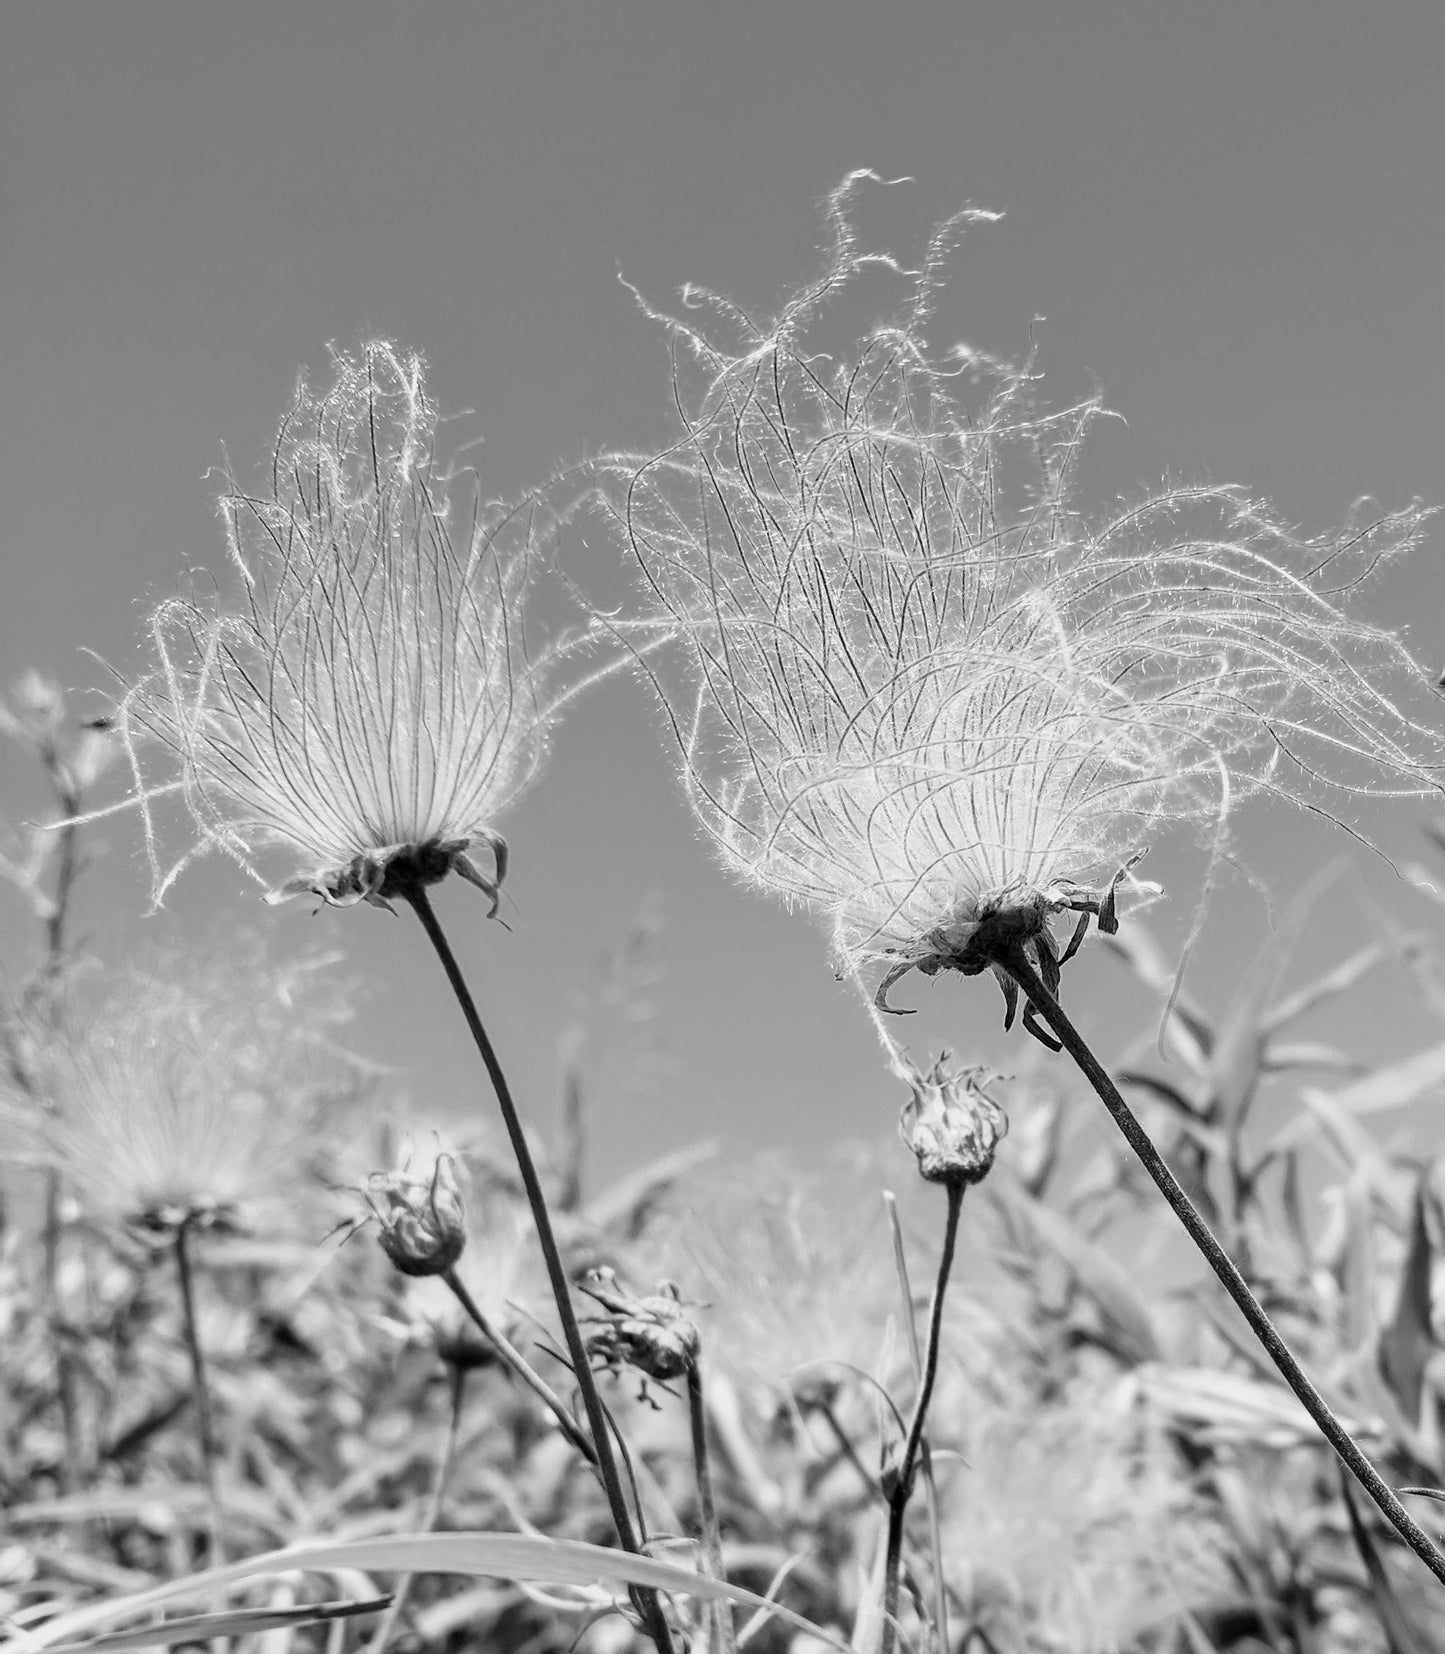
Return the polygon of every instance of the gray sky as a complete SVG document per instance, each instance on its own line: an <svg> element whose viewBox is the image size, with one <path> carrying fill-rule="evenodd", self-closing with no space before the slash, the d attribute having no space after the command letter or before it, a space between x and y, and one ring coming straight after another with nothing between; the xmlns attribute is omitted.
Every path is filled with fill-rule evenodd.
<svg viewBox="0 0 1445 1654"><path fill-rule="evenodd" d="M81 647L135 671L144 614L188 566L223 566L207 471L225 446L242 473L261 461L300 364L323 370L325 343L384 333L428 354L442 405L473 410L487 489L516 491L585 451L657 441L669 430L666 353L616 278L620 271L660 303L693 278L765 311L818 267L818 198L855 166L917 180L868 200L869 230L908 251L938 215L970 200L1008 214L965 244L941 323L984 349L1017 354L1042 314L1046 390L1063 400L1099 386L1128 421L1099 435L1085 489L1100 500L1173 474L1247 483L1308 529L1327 527L1358 493L1440 499L1445 415L1445 104L1445 10L1434 4L948 4L763 3L305 4L47 4L6 5L0 27L0 681L33 664L77 687L106 682ZM831 977L809 924L732 890L691 830L641 691L616 683L563 730L550 770L512 818L514 935L484 924L473 891L447 892L443 902L524 1099L550 1113L557 1033L567 1001L651 890L665 912L658 1036L677 1064L671 1081L592 1124L605 1166L710 1132L740 1147L890 1128L897 1102L863 1015ZM415 1101L457 1105L483 1090L413 925L370 912L269 915L237 874L208 864L180 884L162 917L148 919L138 834L119 821L85 897L84 924L111 957L140 938L246 918L343 944L376 996L362 1043L399 1066ZM916 1035L1015 1068L1032 1058L999 1036L993 987L943 979L919 986ZM1445 656L1440 533L1372 596L1375 617L1405 623L1422 657ZM1242 843L1282 896L1346 843L1291 817L1240 822ZM1239 889L1221 897L1199 965L1201 992L1222 991L1265 926L1259 900ZM1107 1047L1147 1018L1147 1003L1102 956L1066 984ZM1360 1038L1380 1052L1432 1037L1417 1007L1382 992L1355 1009ZM1366 824L1396 854L1416 856L1419 808L1374 811ZM13 819L38 806L27 780L5 759L0 808ZM1311 933L1311 950L1330 959L1360 932L1355 919ZM1413 904L1377 866L1369 886L1400 914ZM1187 907L1155 916L1177 940ZM6 933L23 918L3 894Z"/></svg>

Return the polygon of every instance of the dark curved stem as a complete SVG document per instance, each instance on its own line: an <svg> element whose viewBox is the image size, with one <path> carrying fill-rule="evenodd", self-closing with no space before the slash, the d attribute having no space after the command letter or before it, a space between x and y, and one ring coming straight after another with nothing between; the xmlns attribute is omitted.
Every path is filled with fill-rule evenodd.
<svg viewBox="0 0 1445 1654"><path fill-rule="evenodd" d="M889 1514L884 1582L882 1654L893 1654L897 1641L897 1620L904 1522L914 1482L928 1412L937 1375L945 1296L953 1261L964 1189L961 1181L946 1185L947 1205L942 1248L931 1308L927 1339L919 1387L894 1486L889 1494Z"/></svg>
<svg viewBox="0 0 1445 1654"><path fill-rule="evenodd" d="M570 1289L539 1178L506 1077L453 952L432 907L424 886L417 882L401 893L414 909L443 966L493 1086L533 1216L570 1360L581 1395L596 1453L596 1461L620 1544L626 1551L641 1553L625 1498L610 1432L572 1303ZM660 1654L672 1654L672 1637L655 1589L634 1586L631 1590L635 1606Z"/></svg>
<svg viewBox="0 0 1445 1654"><path fill-rule="evenodd" d="M191 1365L198 1438L203 1476L208 1498L211 1532L210 1566L223 1564L223 1520L218 1491L214 1427L209 1386L199 1336L190 1248L192 1220L189 1216L177 1223L174 1234L174 1246L181 1293L184 1333Z"/></svg>
<svg viewBox="0 0 1445 1654"><path fill-rule="evenodd" d="M1026 957L1019 951L1000 956L997 962L1029 998L1107 1107L1114 1121L1294 1393L1331 1446L1403 1540L1441 1582L1445 1584L1445 1555L1412 1517L1320 1395L1258 1301L1234 1261L1218 1242L1113 1082Z"/></svg>

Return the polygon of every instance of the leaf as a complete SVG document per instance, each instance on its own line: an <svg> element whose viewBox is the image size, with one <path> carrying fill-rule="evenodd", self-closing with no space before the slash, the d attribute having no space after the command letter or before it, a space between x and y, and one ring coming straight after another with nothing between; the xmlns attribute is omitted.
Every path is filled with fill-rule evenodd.
<svg viewBox="0 0 1445 1654"><path fill-rule="evenodd" d="M1339 1187L1341 1231L1338 1254L1329 1261L1340 1291L1341 1316L1340 1337L1347 1352L1371 1349L1378 1337L1378 1320L1374 1298L1377 1269L1372 1219L1371 1172L1367 1166L1360 1166Z"/></svg>
<svg viewBox="0 0 1445 1654"><path fill-rule="evenodd" d="M1266 1044L1262 1059L1262 1068L1265 1073L1275 1074L1303 1068L1349 1076L1359 1075L1361 1066L1358 1060L1323 1043L1304 1041L1291 1042L1272 1040Z"/></svg>
<svg viewBox="0 0 1445 1654"><path fill-rule="evenodd" d="M1201 1111L1185 1093L1172 1082L1133 1068L1117 1070L1115 1077L1119 1085L1129 1085L1148 1092L1185 1119L1198 1122L1204 1117Z"/></svg>
<svg viewBox="0 0 1445 1654"><path fill-rule="evenodd" d="M1334 1094L1336 1104L1355 1114L1371 1114L1389 1109L1409 1106L1445 1083L1445 1041L1420 1051L1398 1063L1377 1069Z"/></svg>
<svg viewBox="0 0 1445 1654"><path fill-rule="evenodd" d="M201 1573L125 1597L86 1606L56 1616L37 1631L15 1637L10 1646L15 1654L57 1647L82 1632L237 1583L282 1573L348 1570L457 1574L558 1584L624 1586L634 1584L711 1601L731 1601L753 1609L761 1608L840 1651L845 1647L837 1639L794 1612L742 1588L715 1581L691 1570L636 1554L579 1542L564 1542L511 1533L475 1532L400 1535L338 1543L309 1542Z"/></svg>
<svg viewBox="0 0 1445 1654"><path fill-rule="evenodd" d="M1071 1273L1078 1285L1100 1310L1116 1354L1130 1364L1157 1359L1162 1355L1162 1346L1152 1312L1126 1270L1084 1234L1067 1216L1036 1200L1010 1179L996 1179L996 1197L1006 1211L1010 1209L1027 1223L1037 1240L1055 1254Z"/></svg>
<svg viewBox="0 0 1445 1654"><path fill-rule="evenodd" d="M1395 957L1400 944L1374 943L1360 950L1338 966L1327 972L1305 987L1276 1001L1263 1020L1266 1033L1275 1033L1307 1013L1326 999L1345 991L1354 986L1378 964Z"/></svg>
<svg viewBox="0 0 1445 1654"><path fill-rule="evenodd" d="M1210 1640L1194 1615L1186 1609L1181 1609L1178 1622L1184 1634L1184 1639L1188 1644L1188 1654L1218 1654L1216 1647Z"/></svg>
<svg viewBox="0 0 1445 1654"><path fill-rule="evenodd" d="M1262 1071L1264 1051L1269 1035L1280 1024L1271 1021L1271 1006L1288 961L1303 928L1316 909L1325 890L1340 878L1348 864L1336 861L1307 883L1290 903L1278 925L1246 968L1219 1028L1209 1062L1208 1075L1213 1106L1224 1127L1231 1134L1239 1129L1254 1097Z"/></svg>
<svg viewBox="0 0 1445 1654"><path fill-rule="evenodd" d="M1427 1220L1426 1206L1429 1170L1421 1172L1415 1191L1407 1253L1402 1270L1394 1313L1380 1335L1377 1347L1379 1368L1410 1424L1419 1427L1426 1370L1434 1348L1430 1314L1432 1249Z"/></svg>
<svg viewBox="0 0 1445 1654"><path fill-rule="evenodd" d="M1115 935L1102 938L1106 946L1122 960L1146 986L1167 998L1174 991L1176 971L1148 929L1137 921L1132 921ZM1173 1004L1172 1020L1177 1026L1171 1032L1183 1048L1185 1057L1195 1069L1202 1069L1214 1042L1214 1031L1205 1013L1188 995L1181 992Z"/></svg>
<svg viewBox="0 0 1445 1654"><path fill-rule="evenodd" d="M1349 1110L1340 1106L1338 1093L1327 1093L1314 1088L1304 1088L1299 1095L1315 1125L1322 1127L1343 1166L1351 1173L1363 1176L1371 1191L1387 1198L1390 1179L1389 1166L1375 1141ZM1275 1152L1280 1140L1278 1136L1270 1146L1270 1153Z"/></svg>
<svg viewBox="0 0 1445 1654"><path fill-rule="evenodd" d="M678 1181L717 1154L717 1143L707 1140L664 1155L614 1184L589 1202L586 1209L586 1217L601 1229L622 1234L627 1238L635 1238L655 1207Z"/></svg>
<svg viewBox="0 0 1445 1654"><path fill-rule="evenodd" d="M887 1537L887 1521L880 1526L874 1548L874 1552L860 1598L849 1648L852 1654L877 1654L882 1647L887 1620L884 1605L886 1585Z"/></svg>
<svg viewBox="0 0 1445 1654"><path fill-rule="evenodd" d="M1391 1654L1426 1654L1406 1615L1373 1539L1360 1514L1348 1472L1339 1465L1342 1498L1346 1508L1353 1538L1369 1579L1370 1593Z"/></svg>
<svg viewBox="0 0 1445 1654"><path fill-rule="evenodd" d="M1150 1365L1140 1368L1132 1380L1139 1396L1178 1427L1207 1442L1265 1446L1283 1450L1317 1442L1319 1430L1301 1402L1280 1383L1207 1368L1170 1368ZM1352 1434L1362 1434L1359 1421L1342 1419Z"/></svg>
<svg viewBox="0 0 1445 1654"><path fill-rule="evenodd" d="M88 1642L57 1645L51 1654L109 1654L113 1651L172 1646L181 1642L198 1642L220 1637L308 1625L376 1613L390 1605L390 1595L360 1602L338 1602L302 1605L292 1608L257 1608L188 1616L138 1628L132 1631L110 1634Z"/></svg>

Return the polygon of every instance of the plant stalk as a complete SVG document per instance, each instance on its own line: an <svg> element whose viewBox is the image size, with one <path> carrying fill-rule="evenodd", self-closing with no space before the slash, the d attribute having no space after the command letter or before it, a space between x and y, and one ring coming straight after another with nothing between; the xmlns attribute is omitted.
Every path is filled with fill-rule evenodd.
<svg viewBox="0 0 1445 1654"><path fill-rule="evenodd" d="M430 1533L438 1522L444 1495L459 1437L467 1373L460 1364L452 1363L450 1367L450 1417L443 1450L439 1458L421 1532ZM391 1601L381 1623L366 1650L366 1654L383 1654L405 1605L415 1574L406 1572L397 1580Z"/></svg>
<svg viewBox="0 0 1445 1654"><path fill-rule="evenodd" d="M637 1555L641 1553L623 1489L608 1423L576 1317L569 1286L540 1181L507 1080L453 952L423 886L417 881L401 893L414 909L444 969L493 1086L534 1219L570 1361L581 1396L596 1454L597 1469L605 1490L616 1533L622 1548ZM655 1588L630 1587L633 1602L660 1654L674 1654L671 1634Z"/></svg>
<svg viewBox="0 0 1445 1654"><path fill-rule="evenodd" d="M1439 1580L1445 1584L1445 1555L1411 1516L1314 1387L1229 1254L1223 1249L1113 1082L1021 949L1000 955L997 961L1034 1005L1104 1103L1114 1121L1293 1392L1332 1447L1403 1541Z"/></svg>
<svg viewBox="0 0 1445 1654"><path fill-rule="evenodd" d="M921 1449L921 1463L929 1523L931 1557L933 1572L936 1648L946 1653L952 1646L949 1631L947 1589L944 1575L939 1500L931 1456L925 1441ZM884 1191L884 1200L890 1225L904 1321L916 1383L921 1386L924 1372L923 1359L914 1315L909 1267L895 1197L891 1191Z"/></svg>
<svg viewBox="0 0 1445 1654"><path fill-rule="evenodd" d="M719 1583L727 1584L711 1472L707 1438L707 1419L699 1358L694 1357L687 1367L688 1402L692 1446L701 1517L702 1558L705 1572ZM713 1604L710 1611L718 1632L721 1654L736 1654L736 1638L731 1603L719 1602Z"/></svg>
<svg viewBox="0 0 1445 1654"><path fill-rule="evenodd" d="M67 1339L60 1288L63 1184L58 1166L47 1168L44 1207L43 1269L61 1412L66 1461L59 1478L63 1492L82 1481L80 1421L75 1364ZM45 918L46 950L39 986L41 1013L51 1040L59 1036L60 1002L58 989L64 969L67 940L66 929L73 889L79 873L79 824L72 819L81 809L80 792L65 784L57 755L51 750L44 755L47 773L67 824L61 828L55 884ZM45 1107L54 1112L54 1098L46 1098Z"/></svg>
<svg viewBox="0 0 1445 1654"><path fill-rule="evenodd" d="M453 1269L448 1269L442 1277L462 1307L511 1373L532 1391L554 1417L564 1435L590 1465L596 1468L597 1458L591 1442L553 1390L507 1338L492 1324Z"/></svg>
<svg viewBox="0 0 1445 1654"><path fill-rule="evenodd" d="M884 1586L881 1654L893 1654L897 1646L897 1621L904 1523L915 1477L928 1412L937 1376L945 1296L951 1273L965 1184L960 1181L946 1185L947 1204L942 1248L930 1313L928 1332L919 1387L896 1478L890 1491Z"/></svg>
<svg viewBox="0 0 1445 1654"><path fill-rule="evenodd" d="M218 1492L215 1439L210 1391L199 1337L190 1246L193 1218L189 1213L175 1226L174 1247L182 1301L184 1334L191 1365L199 1450L210 1515L210 1566L215 1567L224 1564L223 1514Z"/></svg>

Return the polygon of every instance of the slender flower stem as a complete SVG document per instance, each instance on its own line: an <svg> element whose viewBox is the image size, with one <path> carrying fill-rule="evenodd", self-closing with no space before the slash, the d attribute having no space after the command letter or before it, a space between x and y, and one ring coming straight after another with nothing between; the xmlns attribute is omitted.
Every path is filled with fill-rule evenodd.
<svg viewBox="0 0 1445 1654"><path fill-rule="evenodd" d="M810 1402L810 1410L815 1410L823 1417L843 1456L857 1473L869 1496L875 1498L881 1497L881 1488L877 1479L863 1462L851 1438L848 1434L831 1403L827 1400L819 1399Z"/></svg>
<svg viewBox="0 0 1445 1654"><path fill-rule="evenodd" d="M420 1532L430 1533L438 1522L445 1490L458 1442L466 1381L465 1367L453 1362L450 1366L450 1417L444 1446L438 1461L432 1488ZM404 1609L415 1574L406 1572L397 1580L391 1602L380 1625L366 1650L366 1654L383 1654L397 1621Z"/></svg>
<svg viewBox="0 0 1445 1654"><path fill-rule="evenodd" d="M83 1480L79 1415L75 1365L68 1343L61 1301L60 1279L63 1187L59 1167L50 1166L45 1177L43 1268L65 1444L65 1460L59 1483L66 1491ZM74 885L79 873L79 824L73 818L81 812L81 793L66 783L58 756L52 749L45 756L47 772L66 823L60 833L55 883L45 918L46 954L39 985L42 1012L51 1039L59 1037L60 997L57 991L64 971L67 947L67 924ZM53 1112L55 1099L47 1097L45 1106Z"/></svg>
<svg viewBox="0 0 1445 1654"><path fill-rule="evenodd" d="M1292 1390L1334 1450L1408 1546L1443 1584L1445 1580L1445 1554L1413 1519L1310 1381L1234 1262L1218 1242L1112 1080L1021 950L999 955L997 962L1032 1002L1106 1106L1112 1118Z"/></svg>
<svg viewBox="0 0 1445 1654"><path fill-rule="evenodd" d="M931 1557L933 1572L936 1647L944 1652L951 1648L948 1619L947 1587L944 1576L939 1502L931 1455L925 1442L921 1450L921 1462L929 1523ZM890 1225L904 1321L916 1383L921 1386L924 1372L923 1359L914 1315L910 1275L902 1231L898 1216L896 1198L890 1190L883 1195Z"/></svg>
<svg viewBox="0 0 1445 1654"><path fill-rule="evenodd" d="M59 1168L50 1165L46 1172L44 1206L42 1264L49 1335L53 1350L64 1441L64 1462L60 1468L59 1481L62 1491L68 1491L83 1480L78 1400L75 1373L61 1297L60 1272L63 1226L62 1213L63 1190Z"/></svg>
<svg viewBox="0 0 1445 1654"><path fill-rule="evenodd" d="M641 1552L624 1493L606 1417L572 1303L570 1289L539 1178L508 1083L453 952L432 907L424 886L418 881L400 892L414 909L443 966L493 1086L534 1219L570 1361L583 1402L596 1454L597 1469L605 1490L619 1542L628 1552ZM630 1595L660 1654L673 1654L672 1638L655 1589L633 1586Z"/></svg>
<svg viewBox="0 0 1445 1654"><path fill-rule="evenodd" d="M904 1521L911 1494L928 1411L937 1375L945 1296L952 1268L964 1189L963 1182L954 1182L946 1185L947 1205L942 1247L931 1310L922 1373L912 1416L896 1477L889 1495L889 1513L883 1601L883 1628L881 1654L893 1654L897 1643L897 1620Z"/></svg>
<svg viewBox="0 0 1445 1654"><path fill-rule="evenodd" d="M193 1218L188 1214L175 1226L174 1247L182 1301L184 1333L190 1359L202 1471L210 1509L211 1545L210 1566L220 1566L224 1560L223 1520L216 1475L216 1451L211 1400L204 1359L199 1338L190 1247Z"/></svg>
<svg viewBox="0 0 1445 1654"><path fill-rule="evenodd" d="M699 1358L695 1357L686 1368L692 1447L701 1513L702 1555L705 1573L720 1583L727 1584L711 1473L707 1439L707 1419ZM736 1639L731 1605L724 1601L713 1604L712 1615L718 1632L721 1654L736 1654Z"/></svg>
<svg viewBox="0 0 1445 1654"><path fill-rule="evenodd" d="M493 1325L452 1268L441 1277L456 1297L461 1306L512 1374L534 1393L556 1420L563 1434L589 1464L596 1468L597 1458L592 1444L557 1395L507 1338Z"/></svg>

